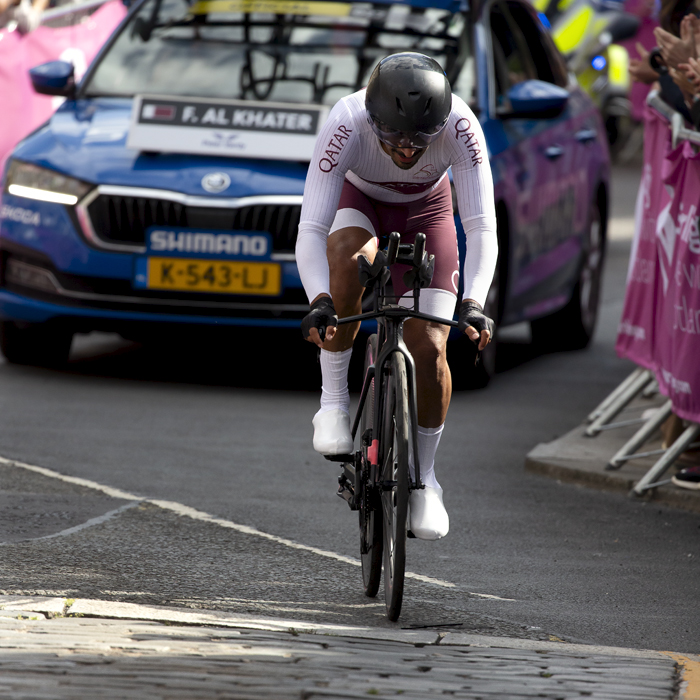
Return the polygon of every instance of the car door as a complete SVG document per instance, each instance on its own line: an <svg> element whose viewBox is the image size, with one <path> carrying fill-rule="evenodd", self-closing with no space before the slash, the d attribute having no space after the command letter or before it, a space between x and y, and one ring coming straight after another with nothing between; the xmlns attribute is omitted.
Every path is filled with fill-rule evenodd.
<svg viewBox="0 0 700 700"><path fill-rule="evenodd" d="M510 173L505 203L509 227L508 302L506 306L506 322L541 316L566 303L567 281L578 263L579 255L573 233L575 190L572 173L575 168L575 141L568 130L568 108L559 114L523 117L513 114L508 95L510 89L524 81L539 80L565 87L568 83L566 71L556 54L548 52L548 37L537 17L529 6L516 0L499 0L491 6L489 14L494 79L492 107L501 123L506 138Z"/></svg>

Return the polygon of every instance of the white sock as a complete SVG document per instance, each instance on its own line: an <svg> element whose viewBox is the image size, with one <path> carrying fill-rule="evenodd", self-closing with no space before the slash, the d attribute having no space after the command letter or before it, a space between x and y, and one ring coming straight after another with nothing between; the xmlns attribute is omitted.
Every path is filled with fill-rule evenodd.
<svg viewBox="0 0 700 700"><path fill-rule="evenodd" d="M434 469L434 463L435 457L439 443L444 427L444 423L436 428L425 428L418 425L418 445L421 480L425 486L433 488L441 488L435 476ZM409 464L411 475L415 479L415 473L413 461L411 452L409 460Z"/></svg>
<svg viewBox="0 0 700 700"><path fill-rule="evenodd" d="M341 409L349 413L350 398L348 384L348 371L352 352L352 348L345 351L337 352L331 352L324 349L320 349L320 361L322 376L322 389L319 414L332 410Z"/></svg>

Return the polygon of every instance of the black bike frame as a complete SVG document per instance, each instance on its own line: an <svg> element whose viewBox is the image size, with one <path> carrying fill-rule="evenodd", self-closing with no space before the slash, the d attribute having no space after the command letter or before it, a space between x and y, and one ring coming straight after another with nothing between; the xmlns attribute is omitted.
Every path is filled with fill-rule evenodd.
<svg viewBox="0 0 700 700"><path fill-rule="evenodd" d="M339 319L339 325L366 320L376 319L378 323L378 354L373 365L369 367L364 380L358 408L352 429L352 436L354 441L369 390L372 379L380 376L383 369L387 366L392 354L397 351L404 356L407 369L409 408L410 421L413 427L411 435L414 459L415 477L410 486L411 489L424 489L420 474L420 467L418 454L416 377L415 362L403 339L403 324L409 318L416 318L449 326L458 326L457 322L419 312L419 302L420 288L415 284L413 291L414 309L402 307L395 303L387 304L386 283L380 273L374 295L374 311ZM379 400L375 400L373 425L377 426L383 413L385 396L380 391ZM389 265L395 261L398 248L398 235L396 240L390 240L389 253ZM374 439L379 439L375 434Z"/></svg>

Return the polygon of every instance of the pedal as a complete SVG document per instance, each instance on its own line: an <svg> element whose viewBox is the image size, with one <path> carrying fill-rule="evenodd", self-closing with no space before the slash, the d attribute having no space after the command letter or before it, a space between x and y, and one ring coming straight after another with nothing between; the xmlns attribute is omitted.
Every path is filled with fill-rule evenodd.
<svg viewBox="0 0 700 700"><path fill-rule="evenodd" d="M347 502L351 510L357 510L359 506L356 503L355 495L353 486L349 479L343 474L338 477L338 481L339 485L337 493L338 496Z"/></svg>
<svg viewBox="0 0 700 700"><path fill-rule="evenodd" d="M336 455L323 455L326 460L334 462L348 462L353 463L355 458L353 454L340 454Z"/></svg>

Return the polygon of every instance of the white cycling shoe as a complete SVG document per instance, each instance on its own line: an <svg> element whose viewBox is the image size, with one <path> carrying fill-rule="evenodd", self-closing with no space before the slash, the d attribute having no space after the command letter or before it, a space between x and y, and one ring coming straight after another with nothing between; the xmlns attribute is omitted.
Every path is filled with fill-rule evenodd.
<svg viewBox="0 0 700 700"><path fill-rule="evenodd" d="M410 495L410 530L416 538L424 540L436 540L445 536L449 530L449 517L443 505L443 488L432 488L427 486L423 489L412 491Z"/></svg>
<svg viewBox="0 0 700 700"><path fill-rule="evenodd" d="M333 409L333 410L317 413L311 421L314 427L313 448L322 455L329 455L348 454L352 453L353 445L349 414L341 409Z"/></svg>

